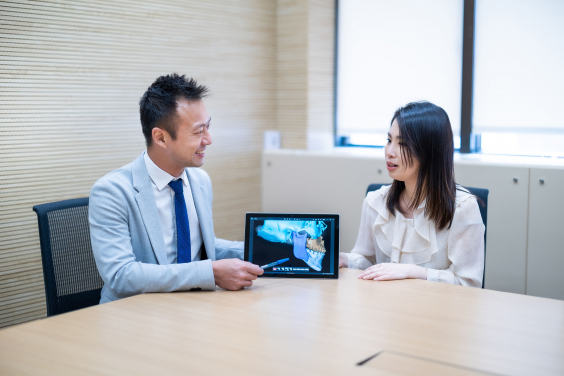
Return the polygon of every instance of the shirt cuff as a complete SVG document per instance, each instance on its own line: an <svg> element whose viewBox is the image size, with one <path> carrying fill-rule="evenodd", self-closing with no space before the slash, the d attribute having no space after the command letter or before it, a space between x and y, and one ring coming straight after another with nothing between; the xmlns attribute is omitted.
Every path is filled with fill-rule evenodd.
<svg viewBox="0 0 564 376"><path fill-rule="evenodd" d="M343 253L347 258L347 268L355 269L354 265L355 263L353 258L350 253Z"/></svg>
<svg viewBox="0 0 564 376"><path fill-rule="evenodd" d="M439 270L438 270L427 268L427 280L430 281L439 282L440 276Z"/></svg>
<svg viewBox="0 0 564 376"><path fill-rule="evenodd" d="M435 269L427 268L427 281L441 282L445 283L454 284L452 271L451 272L447 270L439 270Z"/></svg>
<svg viewBox="0 0 564 376"><path fill-rule="evenodd" d="M348 268L364 270L373 265L365 258L365 257L359 254L353 253L343 253L346 255L348 263Z"/></svg>

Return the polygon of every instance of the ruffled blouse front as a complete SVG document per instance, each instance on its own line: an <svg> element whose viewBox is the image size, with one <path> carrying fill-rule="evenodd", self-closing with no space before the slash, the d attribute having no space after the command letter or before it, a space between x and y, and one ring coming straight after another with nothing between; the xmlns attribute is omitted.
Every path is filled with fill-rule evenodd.
<svg viewBox="0 0 564 376"><path fill-rule="evenodd" d="M425 201L413 212L414 219L407 219L399 212L394 216L389 213L383 196L387 193L389 187L384 191L381 189L375 192L367 200L368 205L378 213L378 215L372 226L372 232L381 251L390 258L390 262L396 263L422 264L431 260L432 255L438 252L435 225L426 219L424 213Z"/></svg>
<svg viewBox="0 0 564 376"><path fill-rule="evenodd" d="M414 264L426 267L428 271L428 279L452 283L480 286L483 274L484 229L477 202L470 193L457 191L455 215L451 228L437 232L434 222L427 219L425 215L425 200L413 213L414 219L407 219L397 210L393 216L386 207L386 196L391 186L385 186L378 190L369 193L365 199L358 238L354 248L348 255L349 268L365 269L373 264L382 262ZM453 267L453 259L459 264Z"/></svg>

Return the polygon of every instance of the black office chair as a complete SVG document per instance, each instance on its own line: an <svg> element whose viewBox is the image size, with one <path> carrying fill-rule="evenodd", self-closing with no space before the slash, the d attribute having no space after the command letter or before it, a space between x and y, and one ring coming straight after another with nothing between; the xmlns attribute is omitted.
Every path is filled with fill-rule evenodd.
<svg viewBox="0 0 564 376"><path fill-rule="evenodd" d="M483 277L482 288L484 288L485 278L485 256L486 248L487 216L487 209L489 189L463 187L478 198L479 206L480 213L485 227L484 242L484 273ZM367 189L366 194L372 191L380 189L384 184L370 184Z"/></svg>
<svg viewBox="0 0 564 376"><path fill-rule="evenodd" d="M73 199L33 206L33 210L37 213L39 230L47 308L47 317L99 304L101 290L103 282L99 275L95 262L91 246L88 217L89 198Z"/></svg>

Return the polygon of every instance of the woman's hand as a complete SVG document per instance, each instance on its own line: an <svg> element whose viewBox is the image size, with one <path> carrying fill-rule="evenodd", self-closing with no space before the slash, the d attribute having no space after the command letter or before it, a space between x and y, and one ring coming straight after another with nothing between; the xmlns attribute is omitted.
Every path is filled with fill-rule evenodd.
<svg viewBox="0 0 564 376"><path fill-rule="evenodd" d="M388 280L408 279L410 278L427 279L427 269L416 265L408 264L386 263L381 263L370 267L361 273L358 277L360 279L381 281Z"/></svg>
<svg viewBox="0 0 564 376"><path fill-rule="evenodd" d="M341 253L339 255L339 268L344 267L348 267L348 259L346 255L347 254Z"/></svg>

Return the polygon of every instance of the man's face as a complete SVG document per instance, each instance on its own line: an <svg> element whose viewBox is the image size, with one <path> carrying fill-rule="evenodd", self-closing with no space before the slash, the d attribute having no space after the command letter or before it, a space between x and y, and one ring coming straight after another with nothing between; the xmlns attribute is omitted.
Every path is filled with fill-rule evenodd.
<svg viewBox="0 0 564 376"><path fill-rule="evenodd" d="M212 139L209 133L209 128L211 119L202 101L193 101L179 100L177 107L177 115L175 119L177 127L175 140L170 140L170 148L167 153L172 162L181 167L201 167L204 162L204 152L207 146L212 143Z"/></svg>

